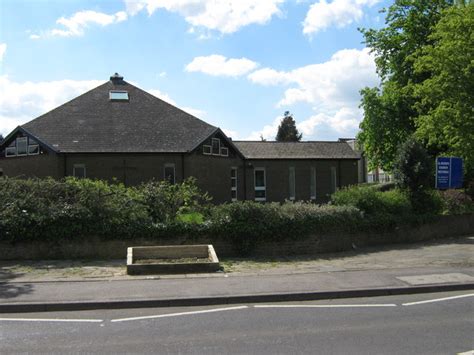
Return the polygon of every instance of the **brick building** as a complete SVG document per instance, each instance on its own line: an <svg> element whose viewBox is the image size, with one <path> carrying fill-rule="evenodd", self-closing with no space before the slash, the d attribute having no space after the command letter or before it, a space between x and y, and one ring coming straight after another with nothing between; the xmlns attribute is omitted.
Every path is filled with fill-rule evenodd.
<svg viewBox="0 0 474 355"><path fill-rule="evenodd" d="M234 141L225 135L223 131L187 113L124 81L122 77L116 74L104 84L13 130L0 145L0 175L9 176L61 178L67 176L72 176L121 181L127 185L135 185L151 179L167 179L175 183L191 176L195 177L199 186L210 194L216 203L237 200L275 201L294 200L313 200L319 203L326 202L330 194L340 187L358 183L357 163L360 156L345 142L297 142L293 143Z"/></svg>

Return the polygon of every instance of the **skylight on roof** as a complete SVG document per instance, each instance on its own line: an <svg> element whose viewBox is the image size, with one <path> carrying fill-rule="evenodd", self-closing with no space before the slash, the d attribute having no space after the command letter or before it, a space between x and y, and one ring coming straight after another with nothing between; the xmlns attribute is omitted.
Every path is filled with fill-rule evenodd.
<svg viewBox="0 0 474 355"><path fill-rule="evenodd" d="M109 91L109 99L112 101L127 101L129 100L129 96L127 91Z"/></svg>

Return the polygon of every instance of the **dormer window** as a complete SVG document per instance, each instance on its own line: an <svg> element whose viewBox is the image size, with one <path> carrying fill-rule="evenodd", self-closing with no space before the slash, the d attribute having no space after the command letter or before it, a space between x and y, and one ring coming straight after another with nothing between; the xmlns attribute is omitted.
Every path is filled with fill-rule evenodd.
<svg viewBox="0 0 474 355"><path fill-rule="evenodd" d="M127 101L129 100L129 96L127 91L124 91L112 90L110 91L109 92L109 97L110 101Z"/></svg>

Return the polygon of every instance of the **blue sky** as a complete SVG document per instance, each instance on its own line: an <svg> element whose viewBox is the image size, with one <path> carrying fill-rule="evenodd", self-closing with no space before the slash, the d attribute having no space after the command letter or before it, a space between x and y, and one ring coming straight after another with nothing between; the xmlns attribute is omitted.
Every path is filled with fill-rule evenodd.
<svg viewBox="0 0 474 355"><path fill-rule="evenodd" d="M222 129L234 139L274 139L279 121L286 110L292 112L304 140L331 140L355 135L362 115L359 105L359 90L365 86L374 86L378 84L373 57L363 43L358 27L379 28L385 20L379 10L390 5L391 1L375 0L121 0L114 1L36 0L0 0L0 134L6 135L14 128L106 81L116 71L128 81Z"/></svg>

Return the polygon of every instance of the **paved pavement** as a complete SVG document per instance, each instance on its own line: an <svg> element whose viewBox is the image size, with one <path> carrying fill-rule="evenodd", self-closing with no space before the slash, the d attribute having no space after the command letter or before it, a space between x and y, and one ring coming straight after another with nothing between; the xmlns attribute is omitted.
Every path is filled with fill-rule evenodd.
<svg viewBox="0 0 474 355"><path fill-rule="evenodd" d="M324 261L323 265L315 265L306 260L305 268L291 262L285 266L266 270L250 269L245 272L165 276L157 277L111 277L92 280L87 278L52 281L45 279L28 280L24 276L18 278L6 268L0 268L0 312L18 312L87 309L193 305L284 301L383 295L468 289L474 289L474 236L427 243L389 247L360 249L353 253L318 257L318 262Z"/></svg>

